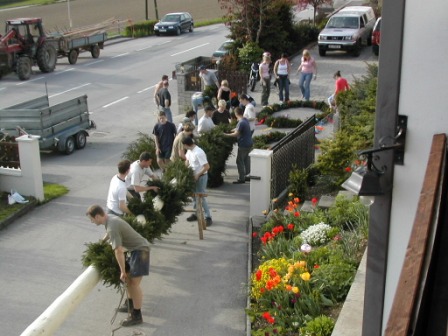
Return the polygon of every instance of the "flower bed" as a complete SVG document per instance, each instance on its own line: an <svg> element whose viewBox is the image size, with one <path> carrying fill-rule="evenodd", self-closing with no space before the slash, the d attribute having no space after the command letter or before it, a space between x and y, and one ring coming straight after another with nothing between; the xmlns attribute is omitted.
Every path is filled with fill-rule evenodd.
<svg viewBox="0 0 448 336"><path fill-rule="evenodd" d="M350 201L344 198L337 198L335 205L327 210L316 208L317 199L313 199L314 211L309 213L299 211L300 200L291 193L286 206L280 206L273 200L273 208L268 214L266 220L259 232L254 232L252 238L254 245L261 244L257 254L259 260L252 271L250 289L250 302L247 313L252 323L252 335L317 335L322 336L331 335L338 309L344 300L352 282L366 244L368 220L367 210L357 199Z"/></svg>

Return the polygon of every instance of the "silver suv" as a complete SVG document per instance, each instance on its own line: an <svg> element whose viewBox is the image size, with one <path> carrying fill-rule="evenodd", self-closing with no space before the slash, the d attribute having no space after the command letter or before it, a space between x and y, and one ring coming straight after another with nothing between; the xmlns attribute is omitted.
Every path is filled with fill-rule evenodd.
<svg viewBox="0 0 448 336"><path fill-rule="evenodd" d="M319 56L325 56L327 51L335 51L342 50L351 52L355 57L359 56L363 45L370 45L372 30L375 23L375 15L372 7L362 6L351 6L344 8L332 16L327 23L325 27L320 33L318 38Z"/></svg>

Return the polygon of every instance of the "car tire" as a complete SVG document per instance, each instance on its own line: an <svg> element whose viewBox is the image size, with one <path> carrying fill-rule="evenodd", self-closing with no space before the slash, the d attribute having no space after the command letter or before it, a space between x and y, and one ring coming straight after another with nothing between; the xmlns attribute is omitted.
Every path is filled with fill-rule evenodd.
<svg viewBox="0 0 448 336"><path fill-rule="evenodd" d="M177 27L176 31L176 35L179 36L181 34L181 30L180 27Z"/></svg>
<svg viewBox="0 0 448 336"><path fill-rule="evenodd" d="M379 46L377 45L373 45L372 48L373 52L375 56L379 56Z"/></svg>
<svg viewBox="0 0 448 336"><path fill-rule="evenodd" d="M160 33L157 31L155 31L155 34L156 36L160 36Z"/></svg>
<svg viewBox="0 0 448 336"><path fill-rule="evenodd" d="M319 48L319 54L321 57L325 57L326 55L326 50L322 48Z"/></svg>
<svg viewBox="0 0 448 336"><path fill-rule="evenodd" d="M191 24L189 30L189 32L193 32L194 28L193 24Z"/></svg>
<svg viewBox="0 0 448 336"><path fill-rule="evenodd" d="M361 52L361 47L362 45L360 41L358 40L352 52L353 57L359 57Z"/></svg>

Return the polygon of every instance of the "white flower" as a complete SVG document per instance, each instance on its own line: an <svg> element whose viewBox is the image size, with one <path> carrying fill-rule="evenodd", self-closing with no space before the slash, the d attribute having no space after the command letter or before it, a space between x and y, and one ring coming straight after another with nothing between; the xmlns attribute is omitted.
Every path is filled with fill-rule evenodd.
<svg viewBox="0 0 448 336"><path fill-rule="evenodd" d="M320 245L324 244L329 241L328 234L328 233L331 229L331 226L322 222L318 224L316 224L311 226L300 234L300 236L303 242L307 244L316 245Z"/></svg>

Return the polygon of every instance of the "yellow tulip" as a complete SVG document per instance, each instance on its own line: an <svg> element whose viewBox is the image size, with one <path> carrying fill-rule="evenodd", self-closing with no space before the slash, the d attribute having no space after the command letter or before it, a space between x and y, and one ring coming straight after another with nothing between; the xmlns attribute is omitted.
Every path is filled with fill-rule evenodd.
<svg viewBox="0 0 448 336"><path fill-rule="evenodd" d="M292 288L292 292L296 294L299 293L299 288L295 286L293 287Z"/></svg>
<svg viewBox="0 0 448 336"><path fill-rule="evenodd" d="M309 272L305 272L301 274L300 273L300 277L305 281L309 281L311 276L310 277L310 273Z"/></svg>

